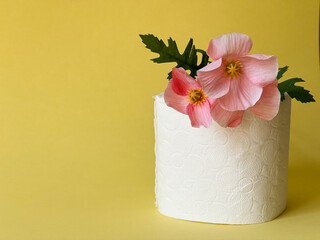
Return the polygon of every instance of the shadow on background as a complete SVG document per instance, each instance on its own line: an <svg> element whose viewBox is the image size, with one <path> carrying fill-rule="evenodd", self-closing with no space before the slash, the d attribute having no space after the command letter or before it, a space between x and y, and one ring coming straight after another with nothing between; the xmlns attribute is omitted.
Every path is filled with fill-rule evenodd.
<svg viewBox="0 0 320 240"><path fill-rule="evenodd" d="M291 217L310 212L319 212L320 215L320 164L315 162L306 162L302 165L297 165L289 166L289 172L288 193L287 208L281 217Z"/></svg>

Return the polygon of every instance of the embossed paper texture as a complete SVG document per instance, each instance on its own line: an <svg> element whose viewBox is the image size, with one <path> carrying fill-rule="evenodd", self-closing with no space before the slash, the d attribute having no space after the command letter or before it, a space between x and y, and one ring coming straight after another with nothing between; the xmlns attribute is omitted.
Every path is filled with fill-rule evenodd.
<svg viewBox="0 0 320 240"><path fill-rule="evenodd" d="M271 121L262 120L247 110L240 126L233 128L223 128L214 122L210 128L192 128L188 116L180 113L167 106L164 101L162 93L155 97L155 117L154 122L155 130L156 178L155 184L156 204L161 213L171 217L188 220L213 223L234 224L250 224L270 221L282 213L286 207L287 193L289 136L290 130L290 119L291 99L287 98L280 106L279 114Z"/></svg>

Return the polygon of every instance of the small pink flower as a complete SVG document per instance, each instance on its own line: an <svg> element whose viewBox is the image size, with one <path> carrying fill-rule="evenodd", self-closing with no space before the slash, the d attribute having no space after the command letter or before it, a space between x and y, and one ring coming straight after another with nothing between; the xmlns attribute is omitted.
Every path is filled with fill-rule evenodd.
<svg viewBox="0 0 320 240"><path fill-rule="evenodd" d="M256 104L248 109L250 111L257 116L261 118L266 120L270 120L274 118L278 114L280 102L280 93L277 87L278 82L277 79L270 84L264 87L262 93L261 97ZM236 127L241 123L245 110L229 111L220 106L220 99L216 99L212 105L211 110L211 116L217 123L223 127Z"/></svg>
<svg viewBox="0 0 320 240"><path fill-rule="evenodd" d="M260 55L248 55L252 45L252 41L247 35L239 33L231 33L233 34L222 35L210 41L207 53L214 61L197 72L198 78L203 88L204 93L209 97L215 99L219 98L219 104L222 109L234 112L248 109L256 104L261 97L264 87L272 83L276 77L278 72L278 64L276 56Z"/></svg>
<svg viewBox="0 0 320 240"><path fill-rule="evenodd" d="M167 87L164 93L164 99L167 105L184 114L188 115L191 121L191 125L194 127L199 127L202 125L205 127L210 127L212 123L212 119L210 113L210 108L213 100L207 97L204 93L201 86L200 82L188 75L183 68L174 68L172 71L172 78L169 82Z"/></svg>

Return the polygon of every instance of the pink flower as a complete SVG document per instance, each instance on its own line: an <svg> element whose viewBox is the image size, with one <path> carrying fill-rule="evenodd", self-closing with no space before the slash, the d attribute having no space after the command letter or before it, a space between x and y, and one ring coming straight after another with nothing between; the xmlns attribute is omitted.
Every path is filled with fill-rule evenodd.
<svg viewBox="0 0 320 240"><path fill-rule="evenodd" d="M230 111L240 117L240 111L245 110L255 105L261 97L264 88L275 80L278 72L278 64L276 56L262 55L247 55L251 49L252 45L252 41L247 35L239 33L231 33L233 34L222 35L210 41L207 53L214 61L197 72L198 78L203 88L204 93L209 97L215 99L219 99L219 107L225 110Z"/></svg>
<svg viewBox="0 0 320 240"><path fill-rule="evenodd" d="M167 87L164 93L164 99L167 105L184 114L188 115L191 121L191 125L194 127L199 127L202 125L205 127L210 127L212 123L212 119L210 113L210 108L213 100L207 97L204 93L201 86L200 82L188 75L183 68L174 68L172 71L172 78L169 82Z"/></svg>
<svg viewBox="0 0 320 240"><path fill-rule="evenodd" d="M275 79L272 83L264 87L262 93L261 97L256 104L248 109L250 111L257 116L261 118L266 120L270 120L274 118L278 114L280 102L280 93L277 86L279 80ZM211 116L217 123L223 127L236 127L241 123L245 110L229 111L223 108L220 104L220 99L216 99L212 105L211 110Z"/></svg>

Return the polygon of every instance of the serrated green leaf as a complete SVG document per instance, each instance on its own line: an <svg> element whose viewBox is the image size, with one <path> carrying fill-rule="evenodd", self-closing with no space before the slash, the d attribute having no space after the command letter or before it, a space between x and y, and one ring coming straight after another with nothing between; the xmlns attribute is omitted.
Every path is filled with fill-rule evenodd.
<svg viewBox="0 0 320 240"><path fill-rule="evenodd" d="M195 77L197 71L208 64L208 57L205 51L196 48L193 44L193 39L191 38L188 43L183 53L184 54L180 54L176 42L171 38L168 39L168 45L164 44L164 42L153 35L149 34L144 35L140 34L142 41L146 46L146 48L150 49L151 51L159 54L159 57L151 59L154 63L160 63L175 62L177 68L182 67L186 70L190 70L190 76ZM199 51L202 55L201 64L197 65L198 58L197 54ZM172 74L171 71L168 75L168 79L171 79Z"/></svg>
<svg viewBox="0 0 320 240"><path fill-rule="evenodd" d="M193 40L191 37L190 39L183 54L181 55L183 56L185 61L187 61L193 46Z"/></svg>
<svg viewBox="0 0 320 240"><path fill-rule="evenodd" d="M286 67L279 68L279 70L277 76L278 81L281 77L282 79L283 74L288 70L288 66L284 66Z"/></svg>
<svg viewBox="0 0 320 240"><path fill-rule="evenodd" d="M311 102L315 102L315 100L308 90L307 90L300 86L296 86L295 83L300 82L305 82L303 79L299 78L291 78L293 79L289 79L278 84L278 88L280 92L281 96L281 100L282 102L285 98L285 93L287 92L290 97L295 99L303 103Z"/></svg>
<svg viewBox="0 0 320 240"><path fill-rule="evenodd" d="M157 53L161 51L165 46L164 42L153 35L152 34L148 34L144 35L141 34L139 35L142 40L142 42L147 46L145 47L149 49L153 52Z"/></svg>
<svg viewBox="0 0 320 240"><path fill-rule="evenodd" d="M291 98L294 98L299 101L303 103L314 102L315 102L313 95L311 95L309 90L307 90L302 87L298 86L293 90L289 92L288 93Z"/></svg>
<svg viewBox="0 0 320 240"><path fill-rule="evenodd" d="M168 47L166 46L164 46L158 53L161 55L157 58L151 59L153 62L158 63L177 62L178 64L182 62L183 62L183 58L180 54L177 47L176 42L170 38L168 40Z"/></svg>

